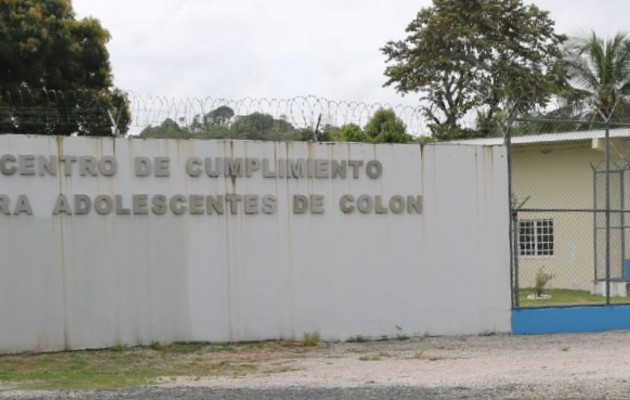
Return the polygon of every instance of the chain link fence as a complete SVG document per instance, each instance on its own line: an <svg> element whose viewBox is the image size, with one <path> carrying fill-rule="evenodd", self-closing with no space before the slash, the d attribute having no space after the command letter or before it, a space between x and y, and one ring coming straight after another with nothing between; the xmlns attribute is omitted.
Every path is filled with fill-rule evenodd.
<svg viewBox="0 0 630 400"><path fill-rule="evenodd" d="M608 126L590 121L564 121L573 128L584 126L581 130L561 131L559 121L521 120L527 123L554 125L557 132L505 137L509 145L512 197L513 305L517 308L528 307L623 304L630 303L630 125L622 122Z"/></svg>

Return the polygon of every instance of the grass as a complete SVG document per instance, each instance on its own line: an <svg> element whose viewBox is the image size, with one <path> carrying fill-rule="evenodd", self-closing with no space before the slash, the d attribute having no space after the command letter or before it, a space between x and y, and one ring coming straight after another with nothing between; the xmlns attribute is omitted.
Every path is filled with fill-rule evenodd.
<svg viewBox="0 0 630 400"><path fill-rule="evenodd" d="M429 355L427 354L422 350L417 352L416 352L411 356L406 359L413 360L418 360L433 361L437 361L442 359L441 357Z"/></svg>
<svg viewBox="0 0 630 400"><path fill-rule="evenodd" d="M71 390L113 388L145 384L169 371L162 371L151 363L141 362L142 358L139 351L128 351L117 349L94 352L75 352L35 355L0 356L0 381L13 383L19 389L57 390L64 389Z"/></svg>
<svg viewBox="0 0 630 400"><path fill-rule="evenodd" d="M367 341L367 340L364 336L360 335L356 335L358 336L348 338L347 341L347 342L352 343L363 343Z"/></svg>
<svg viewBox="0 0 630 400"><path fill-rule="evenodd" d="M527 296L534 294L534 289L519 289L519 306L527 308L539 307L562 306L585 305L601 305L605 304L605 297L598 295L592 295L588 291L565 289L546 289L543 293L551 295L551 299L532 300L528 300ZM611 297L611 303L618 304L630 304L630 298L626 297Z"/></svg>
<svg viewBox="0 0 630 400"><path fill-rule="evenodd" d="M0 386L4 389L31 390L67 390L72 391L110 389L147 385L160 382L166 377L174 379L178 377L206 378L218 376L239 376L258 372L258 364L272 361L283 362L300 356L291 352L292 346L291 342L268 342L237 344L180 343L164 344L155 342L145 347L135 347L115 346L107 350L76 351L40 354L0 355ZM286 371L284 366L260 371L267 373Z"/></svg>
<svg viewBox="0 0 630 400"><path fill-rule="evenodd" d="M366 355L358 358L359 361L380 361L382 360L382 356L378 355Z"/></svg>
<svg viewBox="0 0 630 400"><path fill-rule="evenodd" d="M385 352L381 352L377 354L365 355L358 358L359 361L380 361L384 359L382 358L388 358L392 357L390 353Z"/></svg>
<svg viewBox="0 0 630 400"><path fill-rule="evenodd" d="M303 342L304 346L309 347L313 347L318 345L320 341L320 336L319 332L315 331L311 332L305 332L303 335Z"/></svg>

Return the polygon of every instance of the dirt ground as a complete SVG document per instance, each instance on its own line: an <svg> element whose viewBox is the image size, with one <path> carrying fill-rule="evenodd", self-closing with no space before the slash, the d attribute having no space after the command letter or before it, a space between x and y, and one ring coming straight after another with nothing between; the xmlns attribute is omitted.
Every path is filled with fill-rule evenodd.
<svg viewBox="0 0 630 400"><path fill-rule="evenodd" d="M401 341L395 340L378 342L321 344L312 350L293 349L289 357L273 353L267 358L258 358L256 372L235 376L223 376L209 379L183 378L163 383L166 386L192 386L238 388L249 387L356 387L366 385L405 385L429 387L486 387L506 385L557 385L561 386L614 384L628 387L630 379L630 332L608 332L610 333L537 336L506 336L413 338Z"/></svg>
<svg viewBox="0 0 630 400"><path fill-rule="evenodd" d="M421 398L446 399L460 398L535 399L630 399L630 332L607 332L609 333L536 336L431 337L357 343L321 343L313 347L305 347L299 344L271 343L254 346L238 346L234 349L217 353L204 352L217 365L230 365L229 372L208 377L165 377L158 383L148 387L84 393L36 392L0 392L0 398L23 399L49 399L72 398L81 400L124 399L148 400L176 398L199 399L224 399L247 400L265 398L283 399L300 398L310 399L335 398L353 399L376 398L408 399ZM195 353L183 357L202 357Z"/></svg>

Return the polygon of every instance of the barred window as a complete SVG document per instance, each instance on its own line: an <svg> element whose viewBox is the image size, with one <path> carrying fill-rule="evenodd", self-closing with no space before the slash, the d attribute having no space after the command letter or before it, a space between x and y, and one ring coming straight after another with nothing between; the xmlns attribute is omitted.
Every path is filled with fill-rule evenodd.
<svg viewBox="0 0 630 400"><path fill-rule="evenodd" d="M527 219L518 221L518 227L519 255L527 257L550 257L554 255L554 234L553 219Z"/></svg>

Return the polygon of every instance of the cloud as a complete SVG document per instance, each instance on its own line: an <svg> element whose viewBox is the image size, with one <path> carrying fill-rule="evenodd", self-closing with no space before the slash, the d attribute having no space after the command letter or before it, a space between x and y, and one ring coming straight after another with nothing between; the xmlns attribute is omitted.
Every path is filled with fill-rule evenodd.
<svg viewBox="0 0 630 400"><path fill-rule="evenodd" d="M125 90L179 97L185 96L238 98L249 97L291 97L311 94L332 99L415 105L419 96L402 97L391 88L383 88L385 59L379 50L388 40L404 39L406 27L421 7L431 5L430 0L275 0L271 1L249 0L124 0L73 0L75 10L80 17L90 15L99 19L112 35L109 47L116 84ZM593 29L600 34L609 35L625 28L628 19L627 0L607 0L603 2L588 0L537 0L538 7L550 11L559 31L574 34Z"/></svg>

